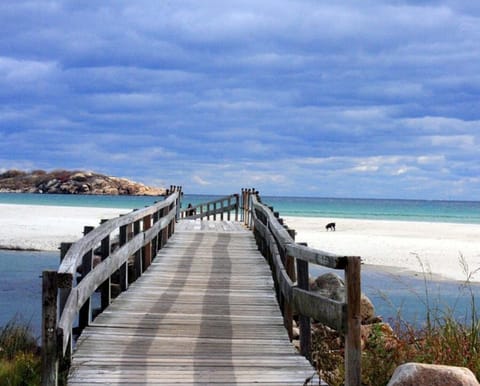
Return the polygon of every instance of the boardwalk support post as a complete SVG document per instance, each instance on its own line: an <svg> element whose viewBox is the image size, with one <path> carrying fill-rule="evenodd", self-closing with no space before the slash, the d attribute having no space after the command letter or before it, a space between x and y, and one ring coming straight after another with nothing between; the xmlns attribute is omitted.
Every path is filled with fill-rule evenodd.
<svg viewBox="0 0 480 386"><path fill-rule="evenodd" d="M79 330L82 331L85 327L89 325L92 319L92 311L91 298L88 298L85 303L82 307L80 311L79 318ZM89 250L83 257L82 262L82 281L88 273L92 270L93 254L93 250ZM95 228L91 226L84 226L84 235L86 235Z"/></svg>
<svg viewBox="0 0 480 386"><path fill-rule="evenodd" d="M140 274L145 270L151 265L152 257L152 252L151 254L152 246L150 242L143 247L142 256L142 269L140 272ZM146 231L151 228L152 221L152 217L153 216L149 215L143 218L143 230Z"/></svg>
<svg viewBox="0 0 480 386"><path fill-rule="evenodd" d="M119 270L119 283L120 291L125 291L128 287L128 262L124 262L120 267ZM121 247L127 243L128 239L128 226L124 225L120 227L119 234L119 247Z"/></svg>
<svg viewBox="0 0 480 386"><path fill-rule="evenodd" d="M101 312L110 304L111 300L111 277L109 276L104 282L101 286ZM111 246L110 243L110 235L108 235L102 239L101 244L101 258L103 262L106 259L110 253ZM109 220L102 219L101 225Z"/></svg>
<svg viewBox="0 0 480 386"><path fill-rule="evenodd" d="M361 359L360 330L361 320L360 309L361 289L360 266L360 257L347 257L347 265L345 269L345 287L347 291L347 303L349 306L347 309L347 332L345 344L345 361L346 365L345 384L347 386L360 385L361 377Z"/></svg>
<svg viewBox="0 0 480 386"><path fill-rule="evenodd" d="M59 361L57 335L57 295L58 291L57 278L57 271L43 271L42 278L42 386L56 386L58 383L58 371Z"/></svg>
<svg viewBox="0 0 480 386"><path fill-rule="evenodd" d="M300 338L300 350L302 355L308 358L312 357L311 356L311 328L310 317L306 316L300 314L299 318ZM309 266L308 262L298 259L296 261L297 264L298 288L309 292ZM307 246L307 243L299 243L299 245Z"/></svg>
<svg viewBox="0 0 480 386"><path fill-rule="evenodd" d="M284 323L289 335L290 340L294 339L293 338L293 310L291 305L285 298L283 307L284 311ZM296 281L295 264L295 258L286 253L285 258L285 266L286 272L290 279L294 282ZM295 230L289 228L287 231L294 241L295 239Z"/></svg>

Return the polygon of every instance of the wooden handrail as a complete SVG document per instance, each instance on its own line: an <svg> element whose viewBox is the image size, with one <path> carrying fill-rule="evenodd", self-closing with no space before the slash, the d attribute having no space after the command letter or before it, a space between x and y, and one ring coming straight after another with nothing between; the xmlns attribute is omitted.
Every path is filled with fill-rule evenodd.
<svg viewBox="0 0 480 386"><path fill-rule="evenodd" d="M278 219L270 208L261 203L258 193L253 190L242 190L244 203L248 204L245 210L245 223L252 228L261 252L267 259L271 266L278 298L284 313L285 325L291 329L292 321L292 313L287 311L292 308L296 310L300 316L300 338L301 352L308 357L310 353L310 317L338 331L345 336L345 386L357 386L361 384L360 311L360 299L361 295L360 278L360 257L352 256L340 256L312 248L296 243L285 227ZM318 264L329 268L345 270L346 302L336 301L308 291L308 263ZM297 263L298 284L294 285L285 263L289 258L293 258Z"/></svg>
<svg viewBox="0 0 480 386"><path fill-rule="evenodd" d="M91 319L91 296L99 287L102 292L102 310L110 303L110 282L114 273L119 272L121 290L128 289L129 280L127 267L128 259L133 256L135 261L133 271L139 276L174 232L175 223L179 218L198 219L227 215L229 221L231 212L235 210L235 220L238 221L239 208L245 225L252 228L260 250L270 264L278 297L284 316L285 324L291 337L292 313L293 308L299 313L301 352L308 357L310 353L310 318L318 320L345 335L345 384L349 386L360 385L360 257L339 256L296 243L292 231L287 230L273 210L263 204L255 189L242 189L241 195L235 194L180 210L181 188L172 187L170 196L163 201L112 220L103 221L100 226L92 230L68 249L62 244L63 261L57 271L43 271L42 354L43 360L42 385L57 385L59 363L71 356L72 338L72 328L77 315L83 316L78 320L86 320L87 326ZM308 291L308 263L345 270L346 302L339 302ZM94 268L92 263L93 251L97 248L101 249L101 260ZM114 251L111 247L111 238L118 233L119 247ZM82 266L82 279L75 284L77 269ZM294 261L297 265L297 279L293 267ZM192 210L198 212L192 215Z"/></svg>
<svg viewBox="0 0 480 386"><path fill-rule="evenodd" d="M122 226L130 224L156 212L163 208L167 207L173 203L178 199L178 193L176 192L169 196L166 200L157 203L151 206L138 210L132 212L127 215L116 218L103 223L78 241L74 243L65 256L57 272L74 274L84 253L85 253L102 240L106 235L111 233Z"/></svg>
<svg viewBox="0 0 480 386"><path fill-rule="evenodd" d="M227 220L230 220L231 212L235 212L235 221L238 221L239 209L239 194L233 194L227 196L203 203L181 209L180 216L183 219L199 219L203 220L205 218L210 219L211 215L215 221L217 215L220 215L222 221L225 213L227 214Z"/></svg>
<svg viewBox="0 0 480 386"><path fill-rule="evenodd" d="M58 271L43 271L42 309L42 385L56 385L58 381L58 368L60 363L67 360L71 353L73 325L79 315L79 330L89 324L92 318L91 297L98 288L102 288L102 311L111 300L110 278L118 271L120 275L120 290L126 290L129 283L134 281L147 268L152 258L173 233L176 220L178 219L181 195L181 187L174 187L169 191L173 192L164 200L153 205L110 220L104 221L98 227L91 230L82 238L71 246L65 254ZM135 259L134 277L129 281L127 263L132 255ZM109 238L115 231L119 236L119 248L112 251ZM100 249L102 260L93 267L93 250ZM78 267L82 267L81 278L75 280Z"/></svg>

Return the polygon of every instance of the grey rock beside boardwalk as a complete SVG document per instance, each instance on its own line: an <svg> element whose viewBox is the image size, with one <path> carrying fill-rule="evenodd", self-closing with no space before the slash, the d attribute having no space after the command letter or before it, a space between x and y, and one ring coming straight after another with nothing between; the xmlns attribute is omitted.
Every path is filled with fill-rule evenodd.
<svg viewBox="0 0 480 386"><path fill-rule="evenodd" d="M344 282L336 273L325 273L314 279L310 278L310 290L320 294L331 299L343 302L345 301L345 291ZM361 298L361 312L362 324L371 323L369 322L375 321L375 312L374 305L366 295L362 293Z"/></svg>
<svg viewBox="0 0 480 386"><path fill-rule="evenodd" d="M435 365L415 363L406 363L397 368L387 386L417 386L421 385L438 386L478 386L479 384L474 374L469 369L462 367L458 367L439 365Z"/></svg>

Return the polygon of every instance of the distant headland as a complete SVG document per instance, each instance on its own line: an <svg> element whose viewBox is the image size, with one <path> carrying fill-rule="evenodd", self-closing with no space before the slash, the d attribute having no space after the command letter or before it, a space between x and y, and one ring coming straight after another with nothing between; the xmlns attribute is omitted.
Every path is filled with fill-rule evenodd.
<svg viewBox="0 0 480 386"><path fill-rule="evenodd" d="M48 172L43 170L36 170L29 172L18 170L9 170L0 174L0 193L33 193L56 194L111 195L157 196L166 194L166 189L162 188L152 187L123 178L108 176L94 172L80 171L56 170Z"/></svg>

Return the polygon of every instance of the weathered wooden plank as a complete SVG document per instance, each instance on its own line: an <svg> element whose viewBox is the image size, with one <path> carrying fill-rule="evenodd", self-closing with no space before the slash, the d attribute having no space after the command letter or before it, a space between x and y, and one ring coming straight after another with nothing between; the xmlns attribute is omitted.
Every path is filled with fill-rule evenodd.
<svg viewBox="0 0 480 386"><path fill-rule="evenodd" d="M270 270L256 249L252 236L244 230L227 233L228 227L203 221L202 231L179 231L183 226L181 221L172 240L162 249L143 276L118 297L84 330L77 344L68 381L69 385L88 384L182 384L189 385L266 384L303 384L315 371L307 361L298 355L289 341L274 293Z"/></svg>
<svg viewBox="0 0 480 386"><path fill-rule="evenodd" d="M308 247L298 244L286 244L286 250L287 254L293 256L297 259L307 262L335 269L345 269L346 261L345 257L340 256Z"/></svg>

